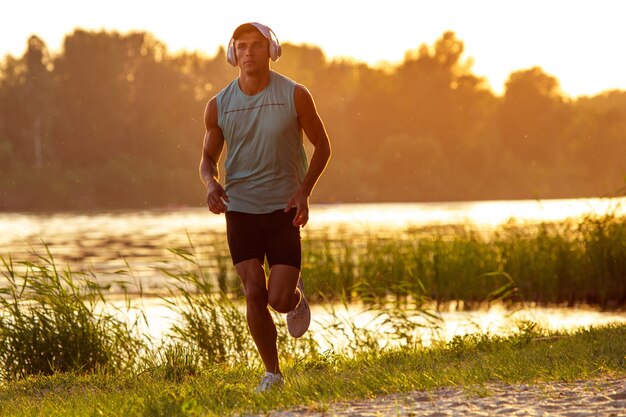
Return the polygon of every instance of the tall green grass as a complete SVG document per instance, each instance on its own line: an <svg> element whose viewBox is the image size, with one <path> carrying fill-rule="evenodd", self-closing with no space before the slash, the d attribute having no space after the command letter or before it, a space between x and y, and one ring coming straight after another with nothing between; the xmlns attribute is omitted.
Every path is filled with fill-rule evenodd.
<svg viewBox="0 0 626 417"><path fill-rule="evenodd" d="M0 288L0 378L11 380L30 375L43 374L48 375L58 372L119 372L134 366L138 355L146 347L137 334L137 320L133 322L121 319L116 313L117 308L105 300L96 278L69 270L59 270L49 250L46 255L37 255L37 261L14 263L11 258L2 260L3 268L2 275L4 279Z"/></svg>
<svg viewBox="0 0 626 417"><path fill-rule="evenodd" d="M60 270L49 250L43 255L32 253L38 261L13 263L12 259L2 259L4 267L0 301L0 379L15 380L31 375L52 375L58 373L118 373L129 370L134 373L148 370L162 374L167 380L180 381L208 367L243 364L261 370L261 363L248 330L244 302L221 290L223 286L200 262L192 251L171 249L177 261L162 271L175 281L162 301L181 316L162 341L150 340L147 335L140 335L139 320L129 321L130 301L127 297L126 311L121 311L106 298L95 276L66 269ZM287 364L329 356L322 350L321 345L333 347L333 354L353 355L359 352L384 349L389 343L408 346L418 344L418 330L426 324L413 319L422 315L427 318L426 322L435 325L438 318L422 309L420 303L406 303L402 310L384 310L372 318L374 326L357 327L352 317L346 316L347 305L342 313L336 313L333 305L328 306L331 319L325 326L333 330L322 340L316 340L310 332L300 339L294 339L288 333L284 316L274 313L282 362ZM347 341L344 347L337 346L335 337ZM119 284L123 287L129 283L121 278ZM123 278L128 273L120 270ZM383 331L387 337L380 338Z"/></svg>
<svg viewBox="0 0 626 417"><path fill-rule="evenodd" d="M261 364L247 326L245 307L243 303L231 300L218 282L218 291L215 287L215 280L202 269L198 260L192 252L179 249L171 251L186 262L178 271L167 270L167 274L177 282L169 288L170 294L162 299L174 310L179 313L181 320L172 327L171 337L182 345L193 346L197 351L200 359L204 365L244 363L260 366ZM284 320L275 313L275 320L278 324L278 342L283 348L284 353L292 356L309 354L312 349L312 340L308 334L298 345L287 333L286 326L280 325Z"/></svg>
<svg viewBox="0 0 626 417"><path fill-rule="evenodd" d="M199 362L206 365L246 363L261 368L261 362L248 331L244 302L222 291L216 291L215 282L211 275L200 263L194 252L181 249L171 249L172 253L182 262L177 263L179 269L168 268L163 271L177 283L169 288L169 294L162 298L182 319L173 325L169 337L176 342L177 349L190 349L196 353ZM418 330L424 326L438 326L439 318L422 307L421 303L405 303L402 309L387 309L385 304L376 304L378 312L371 319L374 325L366 326L356 326L353 318L348 314L349 308L345 299L342 311L332 304L327 304L327 315L331 319L325 324L327 331L324 340L315 340L310 331L298 339L292 338L288 332L284 315L273 312L277 330L277 338L281 360L287 363L297 362L303 358L318 357L325 354L321 350L321 345L334 347L336 353L349 354L363 350L382 349L389 343L412 345L418 343ZM346 345L343 349L336 345L336 340L344 340ZM417 316L427 320L416 321ZM386 333L386 337L381 338L381 332ZM372 311L372 305L364 311Z"/></svg>
<svg viewBox="0 0 626 417"><path fill-rule="evenodd" d="M350 299L375 300L390 298L401 301L407 297L442 304L461 301L465 308L472 308L482 303L497 300L534 303L542 305L557 304L572 306L579 304L590 304L609 309L626 305L626 218L608 214L603 216L590 216L554 224L524 225L509 223L490 233L482 233L467 227L432 228L419 231L400 232L392 236L364 235L339 238L317 233L308 233L304 240L303 275L307 281L307 288L326 299L339 298L345 293Z"/></svg>
<svg viewBox="0 0 626 417"><path fill-rule="evenodd" d="M382 300L402 302L408 299L424 303L433 301L439 306L455 302L469 310L490 301L521 302L543 305L568 305L592 304L604 308L615 308L626 305L626 217L608 213L600 216L590 215L557 223L545 223L537 225L518 224L513 221L487 233L467 226L434 227L383 234L330 234L323 231L304 231L303 236L303 273L310 298L315 301L328 300L362 301L372 304L380 304ZM228 277L230 288L240 288L231 264L224 261L218 267L220 276ZM209 243L223 260L228 258L227 246L220 241ZM220 285L221 291L228 286Z"/></svg>

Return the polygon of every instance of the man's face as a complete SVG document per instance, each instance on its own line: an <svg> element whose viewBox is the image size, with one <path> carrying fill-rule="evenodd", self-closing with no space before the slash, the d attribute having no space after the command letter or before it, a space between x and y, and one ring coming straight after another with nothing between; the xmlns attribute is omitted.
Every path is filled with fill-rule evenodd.
<svg viewBox="0 0 626 417"><path fill-rule="evenodd" d="M265 67L269 67L269 41L257 31L243 33L235 42L235 54L236 52L238 66L243 70L248 71L254 71Z"/></svg>

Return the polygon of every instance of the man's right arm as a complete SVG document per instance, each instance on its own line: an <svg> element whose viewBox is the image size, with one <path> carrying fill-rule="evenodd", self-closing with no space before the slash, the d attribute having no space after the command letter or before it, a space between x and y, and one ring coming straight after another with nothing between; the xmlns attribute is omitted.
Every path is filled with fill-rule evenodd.
<svg viewBox="0 0 626 417"><path fill-rule="evenodd" d="M218 214L225 212L227 208L225 202L229 201L223 188L219 183L219 175L218 164L224 145L224 139L222 130L218 125L217 106L216 97L213 97L208 103L205 110L204 119L206 131L204 137L202 155L200 163L199 171L201 179L205 186L207 191L207 204L211 212Z"/></svg>

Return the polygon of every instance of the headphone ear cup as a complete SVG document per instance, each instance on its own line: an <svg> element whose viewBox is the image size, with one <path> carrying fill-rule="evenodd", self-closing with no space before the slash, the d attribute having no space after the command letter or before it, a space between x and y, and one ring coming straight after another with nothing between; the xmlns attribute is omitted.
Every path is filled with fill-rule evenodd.
<svg viewBox="0 0 626 417"><path fill-rule="evenodd" d="M237 65L237 59L235 50L234 45L234 41L232 38L229 42L229 44L226 52L226 56L227 62L231 65L236 67Z"/></svg>
<svg viewBox="0 0 626 417"><path fill-rule="evenodd" d="M282 48L280 44L277 44L276 53L276 60L278 60L282 54Z"/></svg>
<svg viewBox="0 0 626 417"><path fill-rule="evenodd" d="M276 46L273 40L270 40L269 45L270 59L271 57L272 61L276 61L277 57L276 56L277 53Z"/></svg>
<svg viewBox="0 0 626 417"><path fill-rule="evenodd" d="M277 61L280 57L282 53L282 48L276 36L273 31L269 28L267 28L270 35L269 41L270 45L270 56L273 61Z"/></svg>

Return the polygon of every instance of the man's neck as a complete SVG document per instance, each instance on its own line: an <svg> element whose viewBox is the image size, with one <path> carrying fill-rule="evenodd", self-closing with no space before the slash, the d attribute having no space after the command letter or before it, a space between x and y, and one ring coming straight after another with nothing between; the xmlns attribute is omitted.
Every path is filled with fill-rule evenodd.
<svg viewBox="0 0 626 417"><path fill-rule="evenodd" d="M269 84L270 80L270 75L271 71L269 70L251 74L250 73L240 72L238 83L240 88L244 94L251 96L255 95L259 93Z"/></svg>

